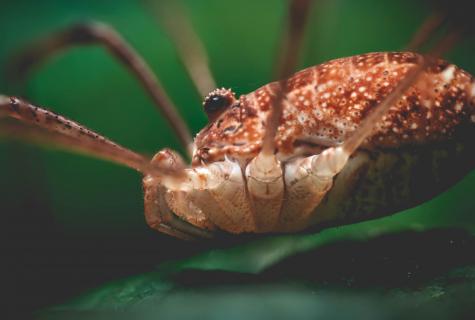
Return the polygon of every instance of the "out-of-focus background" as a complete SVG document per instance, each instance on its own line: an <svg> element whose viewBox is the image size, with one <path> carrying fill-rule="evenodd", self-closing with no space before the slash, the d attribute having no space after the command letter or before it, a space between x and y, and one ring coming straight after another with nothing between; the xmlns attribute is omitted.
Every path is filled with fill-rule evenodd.
<svg viewBox="0 0 475 320"><path fill-rule="evenodd" d="M150 230L144 222L141 177L132 170L87 157L0 140L0 226L2 267L4 302L16 309L30 310L61 302L106 281L151 270L160 261L183 258L217 245L212 242L200 243L184 243ZM27 99L75 120L136 151L151 154L165 147L176 149L178 144L168 125L155 110L150 100L134 78L100 47L76 47L56 57L34 71L23 92ZM10 55L30 41L76 22L99 20L112 25L137 49L159 75L165 87L195 134L207 123L201 108L201 99L195 92L172 44L151 10L138 1L117 1L3 0L0 6L0 93L14 94L4 72ZM249 92L272 80L273 67L286 13L286 2L276 0L252 1L188 0L183 2L191 13L192 23L208 50L211 66L219 86L230 87L238 94ZM428 3L420 1L337 0L333 1L319 1L312 12L300 67L310 66L334 58L375 51L403 50L413 33L431 11ZM419 224L441 222L475 225L473 190L475 186L475 175L471 174L441 198L413 210ZM448 59L471 73L475 73L475 40L468 39L447 55ZM401 219L411 222L411 214L406 212Z"/></svg>

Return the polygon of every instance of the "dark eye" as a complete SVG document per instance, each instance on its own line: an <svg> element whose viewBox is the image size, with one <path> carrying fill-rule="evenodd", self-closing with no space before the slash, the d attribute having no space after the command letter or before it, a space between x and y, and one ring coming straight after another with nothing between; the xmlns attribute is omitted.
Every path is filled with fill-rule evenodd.
<svg viewBox="0 0 475 320"><path fill-rule="evenodd" d="M226 110L229 107L236 101L234 93L230 89L220 88L221 89L216 89L211 92L205 99L203 103L204 110L207 114L210 121L213 121L218 118L220 114Z"/></svg>
<svg viewBox="0 0 475 320"><path fill-rule="evenodd" d="M231 102L228 96L218 95L212 95L207 98L204 103L204 108L206 113L214 113L223 109L229 106Z"/></svg>

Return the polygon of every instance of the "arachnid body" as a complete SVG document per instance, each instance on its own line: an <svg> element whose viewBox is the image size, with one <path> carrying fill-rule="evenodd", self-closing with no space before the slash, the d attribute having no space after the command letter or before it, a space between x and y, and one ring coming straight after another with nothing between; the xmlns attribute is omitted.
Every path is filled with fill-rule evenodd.
<svg viewBox="0 0 475 320"><path fill-rule="evenodd" d="M251 232L285 232L302 230L312 225L337 219L341 222L389 213L396 208L400 210L424 201L446 188L472 168L475 161L469 139L473 130L475 82L469 74L446 62L440 61L422 75L390 109L368 139L352 156L332 183L325 184L321 191L324 201L312 188L319 183L318 165L313 163L323 151L341 145L356 129L368 113L388 95L417 61L417 54L406 53L375 53L334 60L296 73L287 80L289 89L284 100L283 116L277 131L275 156L279 164L265 163L261 169L255 160L261 150L266 120L279 83L269 84L237 99L229 98L220 115L196 136L193 162L196 168L187 170L187 180L174 190L163 191L164 203L183 219L202 228L218 228L232 233ZM152 178L144 178L145 189L155 194L156 181ZM230 96L230 91L220 89L210 94L207 100L215 96ZM204 192L209 187L212 198ZM307 184L310 179L318 180Z"/></svg>
<svg viewBox="0 0 475 320"><path fill-rule="evenodd" d="M219 230L235 234L246 233L295 232L324 223L345 223L396 212L427 200L454 183L473 168L475 158L470 137L473 133L475 113L475 83L473 77L450 63L409 52L370 53L330 61L301 71L293 75L285 68L281 74L285 80L268 84L248 94L237 97L228 89L215 89L205 97L204 106L210 122L192 141L186 127L177 115L158 81L141 58L112 30L104 25L93 24L76 26L34 46L24 58L22 67L71 44L101 44L121 60L140 81L175 129L182 143L190 150L192 161L191 167L177 154L169 150L159 151L152 160L126 149L70 120L17 98L0 96L0 116L11 117L29 125L6 125L3 130L15 137L56 143L66 148L84 152L135 168L144 174L145 212L147 223L154 229L181 238L208 237Z"/></svg>

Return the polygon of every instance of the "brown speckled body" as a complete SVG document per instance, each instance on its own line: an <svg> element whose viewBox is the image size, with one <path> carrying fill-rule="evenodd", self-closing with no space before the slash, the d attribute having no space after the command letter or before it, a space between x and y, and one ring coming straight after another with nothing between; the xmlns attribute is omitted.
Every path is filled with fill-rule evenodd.
<svg viewBox="0 0 475 320"><path fill-rule="evenodd" d="M475 83L472 75L445 61L439 60L421 74L417 80L388 111L369 136L334 178L331 186L314 206L288 210L280 215L280 224L272 230L290 232L324 224L343 224L396 212L426 201L455 183L475 166L475 152L471 138L475 132ZM331 147L336 147L352 135L365 118L402 80L420 59L417 54L408 52L372 53L334 60L301 71L286 80L287 91L283 105L283 113L276 138L276 155L282 164L286 173L286 194L294 183L288 169L290 164L304 157L320 154ZM215 120L199 133L195 141L194 165L209 164L227 157L238 161L242 166L246 166L260 151L269 112L280 84L276 82L264 86L249 94L242 96ZM299 190L295 189L292 197L284 196L284 212L286 203L298 204L300 200Z"/></svg>
<svg viewBox="0 0 475 320"><path fill-rule="evenodd" d="M394 52L390 53L372 53L334 60L300 71L287 80L289 89L284 102L284 110L276 139L278 158L284 160L303 154L318 153L322 148L339 144L351 134L372 108L376 106L395 87L417 60L417 54L406 52ZM422 144L445 140L453 135L455 130L461 123L473 121L475 87L472 75L440 59L435 65L421 75L419 79L393 107L378 125L373 135L363 145L363 149L386 148L394 149L402 146ZM194 157L194 164L207 163L223 159L226 154L236 159L246 161L256 156L260 149L265 128L265 124L278 83L270 83L249 94L241 96L236 103L199 133L196 139L196 151Z"/></svg>
<svg viewBox="0 0 475 320"><path fill-rule="evenodd" d="M113 29L101 24L87 24L72 27L25 50L17 67L19 71L72 44L102 44L135 75L171 124L179 139L193 158L189 167L177 153L169 149L161 150L152 159L121 146L75 122L18 98L0 95L0 118L6 118L8 123L0 128L0 133L16 139L57 145L68 150L81 152L138 170L143 174L144 208L147 223L155 230L183 239L208 238L220 231L233 234L294 232L331 225L339 225L391 214L428 200L455 183L475 167L475 146L472 140L475 133L475 82L471 75L447 62L408 52L371 53L333 60L301 71L285 79L271 83L238 98L229 88L212 89L203 101L203 108L210 122L193 140L186 125L178 115L150 68ZM303 28L302 14L291 14L286 47L296 51L281 61L281 74L288 75L294 59L298 57L299 28ZM436 44L431 54L438 56L458 39L458 32L453 31ZM205 58L203 68L188 68L193 79L193 70L207 71ZM216 86L211 76L206 91Z"/></svg>

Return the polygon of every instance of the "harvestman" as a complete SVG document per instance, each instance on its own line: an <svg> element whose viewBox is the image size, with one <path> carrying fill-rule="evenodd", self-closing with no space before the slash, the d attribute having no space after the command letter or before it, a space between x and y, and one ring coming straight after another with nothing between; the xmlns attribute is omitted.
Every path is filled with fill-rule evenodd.
<svg viewBox="0 0 475 320"><path fill-rule="evenodd" d="M74 26L31 45L18 59L12 68L17 76L23 76L32 66L67 47L74 45L102 45L137 77L172 127L192 159L191 167L176 153L167 149L160 151L151 159L123 147L71 120L17 98L0 96L0 117L14 118L19 121L3 123L0 131L16 138L57 144L67 149L82 152L136 169L143 174L146 223L156 230L181 238L209 237L219 230L231 233L293 232L324 223L343 223L395 212L426 200L452 184L470 171L475 162L468 135L473 132L475 85L472 76L460 69L437 58L454 44L460 32L454 31L442 38L428 56L407 52L375 53L334 60L291 74L297 62L311 0L295 0L290 2L288 28L283 42L277 72L280 81L271 83L238 98L228 89L216 89L207 64L206 53L181 9L174 8L173 20L161 17L176 44L190 76L200 94L211 91L205 98L203 105L210 122L193 140L188 129L153 73L140 56L111 27L96 23ZM445 20L431 18L411 42L412 49L418 50Z"/></svg>

